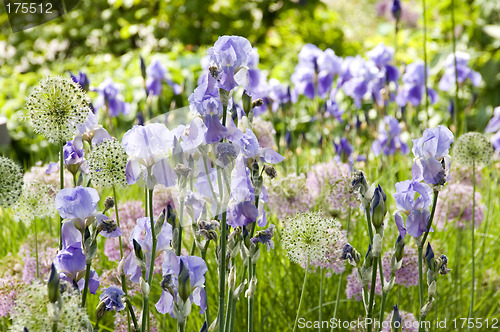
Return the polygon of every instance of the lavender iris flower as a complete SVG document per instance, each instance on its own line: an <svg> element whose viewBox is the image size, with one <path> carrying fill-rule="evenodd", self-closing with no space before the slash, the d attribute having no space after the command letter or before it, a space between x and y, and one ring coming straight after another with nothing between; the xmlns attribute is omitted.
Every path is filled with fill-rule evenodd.
<svg viewBox="0 0 500 332"><path fill-rule="evenodd" d="M407 154L409 151L409 147L401 140L400 135L402 131L399 123L395 117L391 116L385 116L383 121L379 124L378 135L377 139L373 142L372 146L372 150L376 157L382 153L382 152L386 155L394 155L399 149L403 154Z"/></svg>
<svg viewBox="0 0 500 332"><path fill-rule="evenodd" d="M259 243L259 242L265 245L266 245L268 251L275 248L274 247L274 243L272 239L274 235L274 233L275 225L271 224L270 224L268 228L265 230L257 232L255 236L249 240L255 244Z"/></svg>
<svg viewBox="0 0 500 332"><path fill-rule="evenodd" d="M245 88L249 85L248 63L250 60L250 54L252 51L252 46L248 40L239 36L221 36L216 42L207 52L210 61L210 65L217 67L218 71L218 78L217 76L218 87L228 91L241 85Z"/></svg>
<svg viewBox="0 0 500 332"><path fill-rule="evenodd" d="M111 286L107 288L103 291L103 292L99 297L100 300L104 302L106 309L106 311L110 311L114 310L119 311L124 310L125 306L122 301L122 296L126 295L125 294L121 289L115 286Z"/></svg>
<svg viewBox="0 0 500 332"><path fill-rule="evenodd" d="M273 102L272 108L273 112L277 110L279 106L286 104L291 101L290 88L288 85L280 83L277 79L270 79L268 83L269 92L269 96Z"/></svg>
<svg viewBox="0 0 500 332"><path fill-rule="evenodd" d="M285 158L277 152L271 148L261 148L257 138L253 132L249 129L246 129L242 136L232 142L239 146L241 152L246 158L250 158L256 160L261 160L268 163L275 164L280 163Z"/></svg>
<svg viewBox="0 0 500 332"><path fill-rule="evenodd" d="M413 237L418 237L424 233L427 229L428 222L430 218L429 208L432 201L432 189L426 184L413 180L408 180L396 183L396 192L394 196L396 203L397 210L395 214L395 220L401 237L404 237L407 233ZM406 223L404 222L402 214L406 216Z"/></svg>
<svg viewBox="0 0 500 332"><path fill-rule="evenodd" d="M90 142L95 145L99 144L105 140L112 138L107 131L102 126L98 124L97 117L93 112L89 111L86 121L82 124L77 126L77 131L76 131L74 140L75 144L83 144L83 140Z"/></svg>
<svg viewBox="0 0 500 332"><path fill-rule="evenodd" d="M454 139L453 133L447 128L441 125L433 129L426 129L422 137L418 139L414 139L412 151L415 157L412 169L412 176L414 180L419 181L423 180L428 184L443 184L448 180L451 158L449 155L449 148Z"/></svg>
<svg viewBox="0 0 500 332"><path fill-rule="evenodd" d="M356 107L360 108L362 100L367 93L370 93L379 104L381 100L380 89L380 83L386 75L378 69L373 62L366 61L359 55L355 57L346 57L343 62L341 72L339 76L339 87L341 87L346 95L351 97L354 100Z"/></svg>
<svg viewBox="0 0 500 332"><path fill-rule="evenodd" d="M241 154L236 161L236 166L232 173L231 184L231 196L228 204L227 223L233 227L244 226L256 221L259 215L259 212L254 203L255 199L255 190L251 184L250 175L250 171L246 166L246 161Z"/></svg>
<svg viewBox="0 0 500 332"><path fill-rule="evenodd" d="M149 276L149 271L152 254L152 242L151 225L149 217L138 218L136 225L132 231L129 240L132 244L134 240L140 245L145 257L147 271L145 276ZM172 227L169 223L165 222L161 230L158 235L158 240L156 250L154 257L155 260L161 253L169 248L172 237ZM133 250L125 259L124 272L129 275L131 281L137 283L142 275L141 269L137 262L134 252Z"/></svg>
<svg viewBox="0 0 500 332"><path fill-rule="evenodd" d="M130 104L123 101L120 95L120 90L117 84L110 78L106 78L99 86L96 90L99 94L98 98L95 104L97 110L103 107L107 107L107 112L108 110L110 116L115 117L121 114L127 115L130 110Z"/></svg>
<svg viewBox="0 0 500 332"><path fill-rule="evenodd" d="M464 52L456 51L456 63L457 79L458 83L463 83L466 79L470 79L474 86L478 86L481 81L481 75L477 72L469 68L470 55ZM446 69L444 74L441 79L439 83L439 89L446 91L451 90L449 89L455 85L455 62L454 55L450 54L445 61L444 65Z"/></svg>
<svg viewBox="0 0 500 332"><path fill-rule="evenodd" d="M400 88L396 97L396 102L399 106L404 107L409 103L415 106L420 105L425 95L425 91L424 62L419 62L417 63L412 63L407 66L402 78L403 84ZM428 87L427 89L430 103L433 104L438 101L438 96L435 90ZM426 72L429 72L428 68Z"/></svg>
<svg viewBox="0 0 500 332"><path fill-rule="evenodd" d="M147 76L146 87L147 93L155 96L159 96L162 91L162 83L165 82L172 87L173 90L176 95L180 94L181 90L181 86L175 83L167 77L168 71L158 60L153 60L146 70Z"/></svg>
<svg viewBox="0 0 500 332"><path fill-rule="evenodd" d="M87 174L89 173L88 166L84 157L84 153L83 142L80 140L74 140L72 141L68 141L63 147L63 159L65 167L73 174L75 174L80 170ZM58 171L60 167L58 161L53 163L49 163L46 174L50 174L54 173Z"/></svg>
<svg viewBox="0 0 500 332"><path fill-rule="evenodd" d="M54 264L57 270L60 274L60 278L69 282L81 291L83 290L85 283L86 259L82 251L80 242L77 242L59 252L54 260ZM99 278L97 274L94 270L90 270L89 291L93 294L95 294L99 286Z"/></svg>
<svg viewBox="0 0 500 332"><path fill-rule="evenodd" d="M206 309L206 295L204 287L205 279L205 274L208 270L205 262L202 258L195 256L176 256L174 252L170 250L165 253L165 258L162 265L163 279L161 283L162 289L161 297L155 306L160 313L164 314L168 312L173 318L178 318L175 313L179 311L174 309L180 299L185 302L189 301L200 307L200 314L204 313Z"/></svg>
<svg viewBox="0 0 500 332"><path fill-rule="evenodd" d="M67 247L76 242L82 242L82 234L87 226L91 223L95 221L98 226L109 218L105 215L97 213L97 205L100 199L99 195L95 189L87 187L78 186L75 188L66 188L59 191L55 198L55 206L62 218L66 220L63 225L62 229L63 247ZM109 232L104 230L99 233L105 237L113 237L120 236L123 232L117 227L115 231Z"/></svg>
<svg viewBox="0 0 500 332"><path fill-rule="evenodd" d="M331 89L335 76L339 74L341 69L342 60L340 57L336 56L334 51L330 49L326 49L317 59L318 70L317 81L318 95L322 98L326 97L328 93Z"/></svg>
<svg viewBox="0 0 500 332"><path fill-rule="evenodd" d="M373 61L376 66L385 73L385 83L392 82L396 82L399 78L399 73L398 68L390 64L393 59L394 55L394 48L385 46L382 42L372 50L367 53L368 58Z"/></svg>
<svg viewBox="0 0 500 332"><path fill-rule="evenodd" d="M352 146L345 137L342 137L337 145L336 141L333 142L335 149L336 156L339 160L343 162L347 162L350 158L353 151L353 147Z"/></svg>
<svg viewBox="0 0 500 332"><path fill-rule="evenodd" d="M84 72L79 71L77 75L75 75L71 72L70 71L70 75L72 79L75 83L79 84L83 91L88 91L89 89L90 82L87 76Z"/></svg>
<svg viewBox="0 0 500 332"><path fill-rule="evenodd" d="M485 131L488 132L496 132L500 130L500 106L494 109L494 114L492 118L486 127Z"/></svg>
<svg viewBox="0 0 500 332"><path fill-rule="evenodd" d="M129 157L126 167L126 175L128 184L132 184L137 183L152 190L157 183L162 184L168 187L175 185L176 176L171 167L169 161L173 147L174 136L163 124L153 123L142 126L135 126L124 134L122 142L124 148Z"/></svg>
<svg viewBox="0 0 500 332"><path fill-rule="evenodd" d="M208 77L207 82L197 87L188 99L190 103L190 109L193 113L197 114L203 118L207 129L205 133L205 140L207 144L215 143L226 137L227 132L227 128L223 126L220 121L220 118L223 114L223 106L219 96L219 92L216 86L216 82L212 77Z"/></svg>

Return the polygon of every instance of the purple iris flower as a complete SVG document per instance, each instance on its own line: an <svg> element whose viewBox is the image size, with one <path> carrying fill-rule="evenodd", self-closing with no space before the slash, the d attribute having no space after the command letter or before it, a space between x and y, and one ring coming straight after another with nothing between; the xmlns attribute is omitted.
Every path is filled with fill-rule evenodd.
<svg viewBox="0 0 500 332"><path fill-rule="evenodd" d="M494 135L493 135L491 139L493 147L494 147L497 152L500 151L500 130Z"/></svg>
<svg viewBox="0 0 500 332"><path fill-rule="evenodd" d="M210 65L217 67L218 71L217 79L218 87L228 91L241 85L246 89L249 83L248 64L250 60L250 54L252 51L252 47L249 41L243 37L237 36L221 36L216 42L207 52L210 61Z"/></svg>
<svg viewBox="0 0 500 332"><path fill-rule="evenodd" d="M328 93L331 89L335 76L339 74L341 70L342 60L340 57L336 56L334 51L330 49L326 49L317 59L318 70L317 81L318 95L322 98L326 97Z"/></svg>
<svg viewBox="0 0 500 332"><path fill-rule="evenodd" d="M72 141L68 141L63 147L63 159L65 167L73 174L75 174L80 170L87 174L89 173L88 166L84 157L84 153L83 142L77 138ZM50 162L45 174L51 174L59 170L59 162L51 163Z"/></svg>
<svg viewBox="0 0 500 332"><path fill-rule="evenodd" d="M121 114L127 115L130 110L130 104L124 102L120 94L120 90L118 85L110 78L106 78L99 86L96 90L99 94L98 98L95 104L97 110L105 106L110 116L115 117Z"/></svg>
<svg viewBox="0 0 500 332"><path fill-rule="evenodd" d="M174 136L163 124L153 123L142 126L135 126L124 134L122 142L124 148L129 157L126 167L126 175L128 184L132 184L137 183L152 190L157 183L162 184L168 187L175 185L176 176L169 162L173 148Z"/></svg>
<svg viewBox="0 0 500 332"><path fill-rule="evenodd" d="M159 60L153 60L146 70L147 76L146 85L146 89L149 94L156 96L160 95L162 91L162 83L165 82L172 87L173 90L176 95L180 94L181 90L181 86L175 83L167 77L168 71L160 62Z"/></svg>
<svg viewBox="0 0 500 332"><path fill-rule="evenodd" d="M90 142L95 145L99 144L105 140L112 138L107 131L102 126L98 124L97 117L93 112L89 111L86 121L82 124L77 126L76 134L74 140L75 144L83 144L83 140Z"/></svg>
<svg viewBox="0 0 500 332"><path fill-rule="evenodd" d="M99 297L100 300L104 302L106 309L106 311L110 311L114 310L119 311L124 310L125 306L122 301L122 296L126 295L125 294L121 289L115 286L111 286L107 288L103 291L103 292Z"/></svg>
<svg viewBox="0 0 500 332"><path fill-rule="evenodd" d="M169 250L165 253L165 258L162 265L163 279L161 283L162 291L161 297L155 306L160 313L164 314L168 312L172 317L179 319L183 317L176 317L175 313L180 311L173 308L177 305L178 301L182 299L181 303L188 301L195 304L200 307L200 314L204 313L206 309L206 295L204 287L205 279L205 274L208 270L205 262L202 258L195 256L176 256L173 251Z"/></svg>
<svg viewBox="0 0 500 332"><path fill-rule="evenodd" d="M353 151L353 147L345 137L340 138L338 145L336 141L333 142L335 148L335 152L338 159L344 162L348 161Z"/></svg>
<svg viewBox="0 0 500 332"><path fill-rule="evenodd" d="M255 236L249 240L255 244L259 243L259 242L265 245L266 245L268 251L275 248L274 247L274 243L272 239L274 235L275 224L270 224L268 228L265 230L257 232Z"/></svg>
<svg viewBox="0 0 500 332"><path fill-rule="evenodd" d="M396 82L399 78L399 73L398 68L390 64L392 62L394 55L394 48L385 46L382 42L372 50L367 53L368 58L375 63L377 67L385 72L385 83L390 82Z"/></svg>
<svg viewBox="0 0 500 332"><path fill-rule="evenodd" d="M152 254L152 242L151 225L149 217L138 218L136 225L132 231L129 240L131 244L135 240L140 245L145 257L147 271L145 276L149 276L149 272ZM172 237L172 227L169 223L165 222L159 234L157 234L158 240L154 259L156 259L161 253L169 248ZM130 281L137 283L142 275L141 269L137 262L134 251L132 251L125 260L124 270L130 277Z"/></svg>
<svg viewBox="0 0 500 332"><path fill-rule="evenodd" d="M404 107L409 103L416 107L421 104L423 98L425 98L425 93L424 62L419 62L417 63L412 63L407 66L402 78L403 84L400 88L396 97L396 102L399 106ZM438 101L438 96L435 90L428 87L427 89L430 103L433 104ZM429 78L429 71L427 68L427 75Z"/></svg>
<svg viewBox="0 0 500 332"><path fill-rule="evenodd" d="M227 128L223 126L220 121L220 118L223 114L223 105L219 97L219 92L215 85L216 85L216 81L211 76L207 78L207 82L197 87L188 99L190 103L190 108L193 113L197 114L203 118L207 129L205 133L205 140L207 144L216 143L226 136L227 132Z"/></svg>
<svg viewBox="0 0 500 332"><path fill-rule="evenodd" d="M273 102L272 110L275 111L277 110L279 106L286 104L291 101L290 88L288 85L280 83L277 79L270 79L268 83L269 92L269 96Z"/></svg>
<svg viewBox="0 0 500 332"><path fill-rule="evenodd" d="M54 264L57 270L60 274L60 278L65 280L78 287L81 292L84 287L85 283L86 259L82 251L80 242L77 242L59 252L54 260ZM95 294L99 286L99 278L97 274L94 270L90 270L89 291L93 294Z"/></svg>
<svg viewBox="0 0 500 332"><path fill-rule="evenodd" d="M482 78L480 74L469 67L470 55L464 52L456 51L456 65L457 79L458 83L463 83L466 79L470 79L474 86L478 86L480 83ZM455 85L455 62L454 55L450 54L445 61L444 65L446 69L444 74L441 79L439 83L439 89L444 91L448 91L451 87Z"/></svg>
<svg viewBox="0 0 500 332"><path fill-rule="evenodd" d="M423 137L413 140L413 146L412 151L415 157L412 169L412 176L414 180L419 181L423 180L428 184L443 184L448 180L451 158L449 155L449 148L454 139L453 133L447 128L441 125L436 128L424 130Z"/></svg>
<svg viewBox="0 0 500 332"><path fill-rule="evenodd" d="M261 92L261 88L265 83L266 79L266 75L258 68L259 59L259 55L257 49L258 48L253 48L249 55L248 64L248 85L246 86L246 90L249 95L253 97L257 97Z"/></svg>
<svg viewBox="0 0 500 332"><path fill-rule="evenodd" d="M355 57L346 57L343 62L341 72L339 76L339 87L341 86L345 94L354 100L356 107L360 108L363 98L369 92L379 104L381 100L380 89L380 83L386 75L378 69L373 62L368 62L359 55Z"/></svg>
<svg viewBox="0 0 500 332"><path fill-rule="evenodd" d="M496 132L500 130L500 106L494 109L494 114L492 118L486 127L485 131L488 132Z"/></svg>
<svg viewBox="0 0 500 332"><path fill-rule="evenodd" d="M377 139L373 142L372 146L372 150L376 157L382 153L382 152L386 155L394 155L399 149L403 154L407 154L409 151L409 147L401 140L400 136L402 131L399 123L395 117L389 115L384 117L384 120L379 124L378 135Z"/></svg>
<svg viewBox="0 0 500 332"><path fill-rule="evenodd" d="M96 221L98 226L109 218L105 215L97 213L97 205L100 199L99 195L95 189L87 187L78 186L75 188L66 188L59 191L55 198L55 206L62 218L66 220L62 228L63 247L67 247L76 242L81 242L81 235L85 229L91 222ZM104 230L99 233L105 237L114 237L122 235L121 229L117 228L111 232Z"/></svg>
<svg viewBox="0 0 500 332"><path fill-rule="evenodd" d="M268 163L272 164L276 164L282 162L284 158L277 152L271 148L261 148L257 138L253 132L249 129L246 129L244 133L237 139L232 142L238 145L242 154L247 158L251 158L255 160L261 160Z"/></svg>
<svg viewBox="0 0 500 332"><path fill-rule="evenodd" d="M73 81L74 82L80 85L80 86L84 91L88 91L89 89L90 82L87 76L84 72L79 71L77 75L75 75L71 72L70 71L70 75Z"/></svg>
<svg viewBox="0 0 500 332"><path fill-rule="evenodd" d="M426 184L413 180L408 180L396 183L396 192L394 196L396 203L397 210L395 214L395 220L401 237L404 237L407 233L413 237L418 237L424 233L427 229L428 222L430 218L429 208L432 201L432 189ZM402 214L406 216L406 223L404 222Z"/></svg>

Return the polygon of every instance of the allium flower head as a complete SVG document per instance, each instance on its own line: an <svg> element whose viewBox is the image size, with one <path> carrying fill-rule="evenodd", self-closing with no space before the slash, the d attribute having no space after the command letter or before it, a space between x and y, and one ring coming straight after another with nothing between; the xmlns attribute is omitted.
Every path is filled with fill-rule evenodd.
<svg viewBox="0 0 500 332"><path fill-rule="evenodd" d="M84 123L90 110L89 105L88 98L78 83L75 83L71 78L59 77L45 77L40 82L32 91L30 96L27 101L28 117L31 121L35 132L42 135L50 142L65 142L71 140L78 126Z"/></svg>
<svg viewBox="0 0 500 332"><path fill-rule="evenodd" d="M492 145L484 135L477 132L469 132L459 137L454 146L453 155L456 162L463 165L472 167L474 164L478 166L488 164L493 155L494 150Z"/></svg>
<svg viewBox="0 0 500 332"><path fill-rule="evenodd" d="M21 196L23 184L23 172L21 168L12 160L6 157L0 156L0 207L9 207L15 203L19 198Z"/></svg>
<svg viewBox="0 0 500 332"><path fill-rule="evenodd" d="M51 194L54 190L52 186L35 181L33 182L29 182L24 184L21 196L13 209L14 215L14 219L19 222L23 222L28 227L35 218L42 219L53 216L55 212L53 198Z"/></svg>
<svg viewBox="0 0 500 332"><path fill-rule="evenodd" d="M327 257L328 247L331 242L335 243L342 235L340 223L336 219L324 217L321 212L308 212L304 213L298 213L294 216L288 218L284 225L282 233L282 240L284 248L290 260L304 267L309 263L318 263L327 261Z"/></svg>
<svg viewBox="0 0 500 332"><path fill-rule="evenodd" d="M269 199L269 206L273 212L277 215L278 219L283 219L298 212L304 212L313 207L315 203L314 199L306 185L306 178L304 174L298 175L294 173L291 173L285 177L280 177L271 181L270 185L265 186L267 187Z"/></svg>
<svg viewBox="0 0 500 332"><path fill-rule="evenodd" d="M24 290L18 297L12 318L11 331L20 331L52 331L53 329L55 311L57 307L50 305L49 299L47 293L47 286L38 282L35 282ZM70 290L62 293L62 305L56 325L56 331L80 331L84 332L93 330L88 318L87 311L81 309L80 304L81 301L79 293L71 292L71 286Z"/></svg>
<svg viewBox="0 0 500 332"><path fill-rule="evenodd" d="M437 228L441 229L446 226L450 226L464 228L470 224L472 219L472 202L473 186L466 183L453 183L448 186L440 193L436 209L436 220L435 224ZM484 218L485 205L481 203L481 194L477 190L475 193L475 219L474 217L475 227L479 227Z"/></svg>
<svg viewBox="0 0 500 332"><path fill-rule="evenodd" d="M121 187L126 186L127 182L125 170L128 157L123 147L120 142L114 139L110 139L104 141L96 146L92 149L88 159L91 179L94 185L105 187L113 187L111 186Z"/></svg>

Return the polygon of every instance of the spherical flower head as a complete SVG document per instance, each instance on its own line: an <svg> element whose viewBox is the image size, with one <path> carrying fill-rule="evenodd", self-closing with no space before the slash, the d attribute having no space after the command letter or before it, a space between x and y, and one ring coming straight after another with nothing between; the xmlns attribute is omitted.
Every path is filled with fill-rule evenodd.
<svg viewBox="0 0 500 332"><path fill-rule="evenodd" d="M35 282L19 294L12 316L12 322L11 331L25 331L25 327L29 331L51 331L54 323L54 316L58 307L50 304L47 293L47 285L37 282ZM92 327L90 324L86 310L81 310L80 304L81 300L78 293L71 291L71 285L68 291L62 293L62 308L59 310L57 323L57 331L92 331Z"/></svg>
<svg viewBox="0 0 500 332"><path fill-rule="evenodd" d="M461 228L464 228L470 224L472 219L472 202L473 186L466 183L452 183L440 193L436 209L436 220L435 224L438 229L442 229L446 226L453 226ZM475 200L476 202L474 212L475 212L474 219L476 228L480 226L484 218L485 205L481 203L481 194L476 191L475 196Z"/></svg>
<svg viewBox="0 0 500 332"><path fill-rule="evenodd" d="M13 313L14 309L15 302L16 296L19 291L22 291L23 285L20 281L12 276L0 278L0 318L7 317Z"/></svg>
<svg viewBox="0 0 500 332"><path fill-rule="evenodd" d="M111 139L104 141L92 149L88 161L89 161L90 175L92 181L95 185L103 187L123 187L127 185L127 182L125 170L128 157L121 143L115 139Z"/></svg>
<svg viewBox="0 0 500 332"><path fill-rule="evenodd" d="M304 212L315 206L315 202L306 184L306 178L304 174L299 175L292 173L284 177L280 177L270 181L270 184L266 186L269 198L269 206L273 212L277 215L278 219L284 219L288 216L293 215L298 212Z"/></svg>
<svg viewBox="0 0 500 332"><path fill-rule="evenodd" d="M260 146L264 148L268 147L269 148L275 148L276 146L275 141L275 137L276 131L273 126L272 122L264 120L260 117L256 117L253 121L253 130L258 139Z"/></svg>
<svg viewBox="0 0 500 332"><path fill-rule="evenodd" d="M21 196L23 184L23 172L21 168L12 160L6 157L0 156L0 207L9 207L13 205L19 198Z"/></svg>
<svg viewBox="0 0 500 332"><path fill-rule="evenodd" d="M478 166L483 165L487 165L490 161L493 155L494 151L492 144L489 141L484 135L476 132L469 132L459 137L453 149L453 156L457 163L462 165L471 167L474 165Z"/></svg>
<svg viewBox="0 0 500 332"><path fill-rule="evenodd" d="M308 265L318 265L322 262L327 262L327 253L330 245L340 240L343 234L341 230L341 225L336 219L324 217L321 212L306 212L304 213L297 213L294 217L289 217L285 223L282 233L282 240L284 248L290 260L304 267Z"/></svg>
<svg viewBox="0 0 500 332"><path fill-rule="evenodd" d="M43 219L52 217L55 213L53 198L51 194L54 190L52 186L35 181L33 182L29 182L24 184L21 196L16 204L13 208L14 218L17 222L23 222L28 228L32 221L36 219Z"/></svg>
<svg viewBox="0 0 500 332"><path fill-rule="evenodd" d="M31 121L35 132L42 135L50 142L65 142L71 140L78 126L84 123L90 110L87 96L78 83L75 83L72 79L58 76L59 77L46 77L41 80L38 86L33 89L30 96L27 101L28 117Z"/></svg>
<svg viewBox="0 0 500 332"><path fill-rule="evenodd" d="M418 284L418 273L416 273L418 266L418 257L417 253L415 249L410 247L405 247L401 268L395 272L395 283L406 287L415 286ZM389 280L391 276L391 259L394 251L392 250L385 253L382 258L383 272L385 279Z"/></svg>

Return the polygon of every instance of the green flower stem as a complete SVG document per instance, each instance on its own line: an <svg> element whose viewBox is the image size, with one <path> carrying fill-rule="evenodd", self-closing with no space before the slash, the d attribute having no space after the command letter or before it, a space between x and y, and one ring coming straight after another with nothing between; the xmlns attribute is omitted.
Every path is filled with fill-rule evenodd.
<svg viewBox="0 0 500 332"><path fill-rule="evenodd" d="M236 302L233 295L233 291L230 287L228 290L228 303L226 309L226 319L225 324L224 331L228 332L230 328L230 326L231 320L235 317L232 317L232 306L235 305L235 301Z"/></svg>
<svg viewBox="0 0 500 332"><path fill-rule="evenodd" d="M220 245L221 251L220 255L219 276L219 301L218 312L219 320L218 318L219 328L219 332L224 332L225 320L224 314L225 304L225 294L226 272L226 252L227 232L227 228L226 217L227 219L226 211L222 212L221 228Z"/></svg>
<svg viewBox="0 0 500 332"><path fill-rule="evenodd" d="M88 262L86 266L85 278L85 282L83 291L82 300L82 308L85 308L87 295L88 291L89 281L90 276L91 262Z"/></svg>
<svg viewBox="0 0 500 332"><path fill-rule="evenodd" d="M429 121L430 115L429 117L428 102L428 91L427 84L428 80L427 69L427 45L426 41L427 37L427 33L426 12L426 0L422 0L423 14L423 47L424 69L424 79L425 101L425 111L427 115L427 121Z"/></svg>
<svg viewBox="0 0 500 332"><path fill-rule="evenodd" d="M178 238L176 251L176 255L179 256L181 255L183 228L183 221L184 203L184 198L181 198L180 201L180 214L179 219Z"/></svg>
<svg viewBox="0 0 500 332"><path fill-rule="evenodd" d="M60 152L59 150L60 155L59 159L60 159L60 186L60 190L64 189L64 165L63 152L63 148L64 142L61 141L60 146ZM63 219L60 215L59 234L59 250L62 250L62 229Z"/></svg>
<svg viewBox="0 0 500 332"><path fill-rule="evenodd" d="M146 296L145 297L143 293L143 305L142 316L141 331L144 332L146 331L146 327L148 324L148 319L149 313L148 315L149 309L149 295ZM142 276L143 280L146 280L146 269L143 269L142 272Z"/></svg>
<svg viewBox="0 0 500 332"><path fill-rule="evenodd" d="M254 299L252 294L250 294L248 298L248 332L253 332L254 326L253 322L254 314ZM250 283L254 275L255 264L252 264L252 260L250 256L248 259L248 277L249 283Z"/></svg>
<svg viewBox="0 0 500 332"><path fill-rule="evenodd" d="M452 30L452 46L454 61L455 83L455 94L454 99L455 105L453 117L453 121L455 126L455 132L457 135L462 132L462 128L461 123L459 125L459 118L458 114L459 110L459 90L458 73L457 69L456 46L456 41L455 30L456 26L455 17L455 1L451 0L451 8Z"/></svg>
<svg viewBox="0 0 500 332"><path fill-rule="evenodd" d="M384 281L383 270L382 259L380 255L378 260L379 266L379 271L381 280L382 288L382 297L380 311L379 320L383 322L384 317L386 301L388 293L384 290ZM378 331L380 331L382 327L382 323L379 327ZM392 274L391 277L392 279Z"/></svg>
<svg viewBox="0 0 500 332"><path fill-rule="evenodd" d="M153 189L149 189L149 195L148 199L149 207L149 214L151 226L152 242L152 246L151 259L149 273L147 282L150 287L152 282L154 271L154 266L156 253L156 249L157 241L155 231L153 207ZM145 296L144 299L143 323L142 328L144 332L144 324L147 323L149 332L149 296ZM142 272L145 274L145 271Z"/></svg>
<svg viewBox="0 0 500 332"><path fill-rule="evenodd" d="M369 303L368 308L367 317L373 320L373 311L374 303L375 291L376 277L377 271L378 263L379 262L374 260L374 262L372 265L372 276L370 292ZM368 328L368 332L372 332L372 324L370 324L366 327Z"/></svg>
<svg viewBox="0 0 500 332"><path fill-rule="evenodd" d="M321 277L320 278L319 297L319 304L318 317L318 321L320 322L318 330L318 332L321 332L322 321L322 317L323 297L323 285L324 273L324 269L322 268L320 268L320 273Z"/></svg>
<svg viewBox="0 0 500 332"><path fill-rule="evenodd" d="M475 219L475 202L476 182L475 165L475 161L473 158L473 166L472 164L473 174L472 179L473 183L472 206L471 234L471 256L472 270L471 283L470 304L468 317L469 319L473 318L474 304L475 279L475 249L474 244L475 223L474 225ZM471 332L471 328L468 324L468 331Z"/></svg>
<svg viewBox="0 0 500 332"><path fill-rule="evenodd" d="M205 303L206 301L205 319L208 327L210 326L210 322L209 303L208 291L209 290L205 289L206 293L206 298ZM201 251L201 256L204 261L207 262L206 259L207 250L209 242L208 241L204 248L205 249ZM207 263L207 270L208 270L206 274L207 276L210 275L209 266Z"/></svg>
<svg viewBox="0 0 500 332"><path fill-rule="evenodd" d="M178 323L178 330L177 328L178 332L185 332L186 328L186 321L180 322L179 320Z"/></svg>
<svg viewBox="0 0 500 332"><path fill-rule="evenodd" d="M38 246L37 225L37 218L34 218L33 223L34 223L34 227L35 245L35 249L36 267L36 279L38 279L40 278L39 267Z"/></svg>
<svg viewBox="0 0 500 332"><path fill-rule="evenodd" d="M421 326L421 322L423 317L420 315L420 311L424 304L424 295L423 272L423 248L431 227L433 220L436 208L439 191L434 191L433 198L433 203L430 218L427 227L427 229L422 239L418 245L418 263L419 285L419 324L418 331L420 332L422 327Z"/></svg>
<svg viewBox="0 0 500 332"><path fill-rule="evenodd" d="M231 310L231 317L230 330L228 331L233 332L234 332L235 321L236 311L236 299L233 303Z"/></svg>
<svg viewBox="0 0 500 332"><path fill-rule="evenodd" d="M300 297L295 321L293 329L293 332L295 332L298 322L300 310L301 308L303 296L304 295L307 278L309 267L309 259L308 259L306 264L305 273L304 277L303 284Z"/></svg>
<svg viewBox="0 0 500 332"><path fill-rule="evenodd" d="M124 275L121 276L122 286L122 290L124 291L126 298L126 302L129 313L130 316L134 325L135 330L137 331L139 330L137 320L135 314L133 310L133 307L128 296L128 291L126 281L126 276Z"/></svg>
<svg viewBox="0 0 500 332"><path fill-rule="evenodd" d="M340 296L342 281L345 270L340 275L337 287L337 291L335 303L333 317L331 318L335 319L337 314L338 305L340 300ZM330 331L333 332L334 330L333 325Z"/></svg>
<svg viewBox="0 0 500 332"><path fill-rule="evenodd" d="M118 209L118 197L117 195L115 186L113 184L113 190L114 204L115 208L116 220L118 228L120 228L119 207ZM120 259L124 258L123 257L123 251L121 235L118 237L119 243L120 255Z"/></svg>

